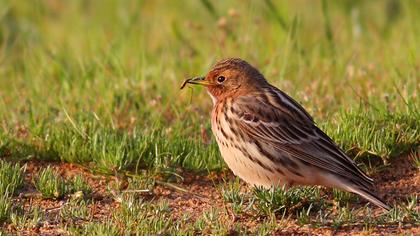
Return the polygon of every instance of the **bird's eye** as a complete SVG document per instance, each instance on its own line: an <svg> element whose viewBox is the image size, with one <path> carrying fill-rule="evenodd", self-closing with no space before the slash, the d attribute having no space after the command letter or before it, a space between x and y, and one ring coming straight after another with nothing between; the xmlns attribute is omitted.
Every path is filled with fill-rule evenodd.
<svg viewBox="0 0 420 236"><path fill-rule="evenodd" d="M219 83L223 83L225 81L225 77L224 76L220 76L217 78L217 82Z"/></svg>

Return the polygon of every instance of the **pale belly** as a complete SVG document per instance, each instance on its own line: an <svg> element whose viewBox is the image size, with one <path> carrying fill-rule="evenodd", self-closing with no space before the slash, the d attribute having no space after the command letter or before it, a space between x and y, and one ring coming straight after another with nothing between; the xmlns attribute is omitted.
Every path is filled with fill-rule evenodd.
<svg viewBox="0 0 420 236"><path fill-rule="evenodd" d="M249 184L255 186L261 186L267 188L274 186L281 186L285 185L288 186L289 182L286 178L275 171L269 170L261 166L257 163L251 160L242 153L242 151L234 147L227 147L220 143L218 143L221 154L224 160L233 173Z"/></svg>
<svg viewBox="0 0 420 236"><path fill-rule="evenodd" d="M212 123L212 130L218 144L222 156L224 160L233 173L249 184L255 186L260 186L268 188L275 186L289 186L291 181L285 176L276 171L276 168L282 170L282 167L278 167L268 159L261 156L254 144L243 142L232 144L232 141L228 140L224 135L232 137L234 135L228 126L226 120L223 119L219 121L223 127L224 134L219 130L217 128L216 124ZM244 154L245 150L247 154Z"/></svg>
<svg viewBox="0 0 420 236"><path fill-rule="evenodd" d="M332 180L331 175L326 180L324 175L320 172L315 171L309 167L300 166L300 174L299 176L292 172L288 168L272 162L267 158L261 155L252 144L243 144L241 150L237 148L228 145L218 137L217 140L222 157L234 174L252 186L259 186L267 188L276 187L285 187L286 189L293 186L302 185L321 185L340 188L339 184L331 182ZM242 152L245 150L250 154L247 155ZM258 156L259 162L255 161Z"/></svg>
<svg viewBox="0 0 420 236"><path fill-rule="evenodd" d="M230 125L227 121L224 116L220 116L215 119L215 110L213 110L212 118L212 130L218 144L222 156L224 160L233 173L249 184L255 186L261 186L266 188L282 186L289 187L296 185L315 185L320 183L322 176L317 172L307 166L299 165L299 173L279 164L278 161L275 163L267 157L260 153L259 149L253 140L245 141L242 139L237 137L232 131ZM274 156L279 157L277 154L271 154ZM230 115L228 110L227 115ZM218 107L214 109L221 109Z"/></svg>

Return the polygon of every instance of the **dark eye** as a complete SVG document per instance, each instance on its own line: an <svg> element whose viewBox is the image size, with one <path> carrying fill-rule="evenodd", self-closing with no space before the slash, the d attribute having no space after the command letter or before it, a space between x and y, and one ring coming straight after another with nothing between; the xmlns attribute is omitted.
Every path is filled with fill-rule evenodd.
<svg viewBox="0 0 420 236"><path fill-rule="evenodd" d="M220 76L217 78L217 82L220 83L224 82L225 81L225 77L224 76Z"/></svg>

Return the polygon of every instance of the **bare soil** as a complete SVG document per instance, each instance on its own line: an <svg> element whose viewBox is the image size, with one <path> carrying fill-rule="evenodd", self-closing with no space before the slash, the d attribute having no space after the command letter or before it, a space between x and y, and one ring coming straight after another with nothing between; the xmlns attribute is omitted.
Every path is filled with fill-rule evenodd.
<svg viewBox="0 0 420 236"><path fill-rule="evenodd" d="M27 166L25 186L20 196L14 198L15 203L22 203L27 209L31 206L40 206L45 212L47 217L45 222L27 232L19 232L9 224L3 225L3 230L13 233L28 235L63 235L60 224L63 220L58 217L59 210L66 200L46 200L41 198L34 188L33 181L34 174L48 165L58 169L64 178L69 178L77 174L82 174L93 189L93 203L88 206L95 221L104 221L121 205L105 187L109 184L118 180L114 176L93 175L86 167L65 163L57 163L34 161L28 161ZM222 198L220 186L223 182L234 178L230 171L220 173L212 173L206 176L185 174L183 181L175 184L188 192L181 191L165 185L157 184L152 193L151 201L162 199L168 200L174 217L180 217L187 212L192 217L193 221L202 215L204 211L208 210L214 207L221 209L229 209ZM413 194L419 196L420 188L420 171L413 166L409 156L403 156L394 159L390 166L374 176L379 194L385 201L391 204L406 201L406 197ZM338 229L329 226L317 227L310 225L301 226L291 217L287 222L277 222L282 225L274 235L304 234L321 235L339 235L358 234L381 235L407 234L420 235L420 229L415 224L397 225L382 225L366 230L363 223L343 226ZM239 222L245 227L251 230L266 219L248 215L235 216L231 213L223 213L219 219L224 221ZM382 209L372 208L375 214L381 213ZM247 187L243 184L244 191L250 191ZM73 224L82 224L87 222L77 222ZM232 235L239 234L232 230Z"/></svg>

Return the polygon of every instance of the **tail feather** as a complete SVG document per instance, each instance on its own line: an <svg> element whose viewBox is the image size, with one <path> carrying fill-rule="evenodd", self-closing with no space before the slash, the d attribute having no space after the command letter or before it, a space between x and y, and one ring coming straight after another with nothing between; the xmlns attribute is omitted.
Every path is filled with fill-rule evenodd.
<svg viewBox="0 0 420 236"><path fill-rule="evenodd" d="M382 200L371 191L367 189L358 187L349 187L349 189L348 190L361 196L369 201L374 204L384 209L389 211L391 208Z"/></svg>
<svg viewBox="0 0 420 236"><path fill-rule="evenodd" d="M322 176L324 179L322 185L337 188L350 192L357 194L374 204L386 210L392 209L371 190L373 185L373 181L365 181L360 178L354 178L350 180L346 178L332 174Z"/></svg>

